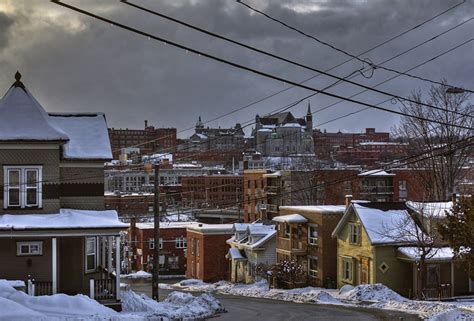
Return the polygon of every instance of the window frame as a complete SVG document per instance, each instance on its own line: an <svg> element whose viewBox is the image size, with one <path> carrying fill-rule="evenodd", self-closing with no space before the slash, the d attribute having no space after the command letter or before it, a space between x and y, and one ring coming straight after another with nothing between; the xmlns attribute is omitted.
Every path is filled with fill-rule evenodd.
<svg viewBox="0 0 474 321"><path fill-rule="evenodd" d="M3 209L15 209L42 208L42 170L43 166L39 165L31 165L23 166L9 165L7 166L3 166L4 180L4 200ZM10 204L10 190L18 190L19 200L18 204ZM10 172L14 171L18 172L18 185L11 186L10 182ZM28 190L35 190L36 200L35 204L28 204ZM35 172L35 182L34 186L28 186L28 172L31 171Z"/></svg>
<svg viewBox="0 0 474 321"><path fill-rule="evenodd" d="M315 278L318 276L318 257L314 256L308 256L308 276ZM312 269L311 268L311 260L316 261L316 270Z"/></svg>
<svg viewBox="0 0 474 321"><path fill-rule="evenodd" d="M308 245L312 245L314 246L318 245L319 232L318 230L319 226L316 224L308 224ZM316 237L312 236L311 235L311 230L312 228L316 229Z"/></svg>
<svg viewBox="0 0 474 321"><path fill-rule="evenodd" d="M17 248L17 256L42 256L43 254L43 241L18 241L20 242L16 242ZM32 253L31 251L31 247L33 246L38 246L38 253ZM22 253L21 249L22 247L23 246L28 246L28 253Z"/></svg>
<svg viewBox="0 0 474 321"><path fill-rule="evenodd" d="M349 224L349 243L353 245L360 245L361 243L361 225L357 223L353 222L352 222L350 223ZM354 236L356 236L356 240L354 242Z"/></svg>
<svg viewBox="0 0 474 321"><path fill-rule="evenodd" d="M93 273L97 271L98 267L98 250L97 252L98 242L97 237L93 236L91 237L84 237L84 255L85 259L84 264L85 273ZM89 269L88 264L88 257L90 256L94 256L94 267L93 269ZM90 254L88 252L88 240L94 240L94 244L92 248L94 253Z"/></svg>
<svg viewBox="0 0 474 321"><path fill-rule="evenodd" d="M341 278L343 281L353 283L354 275L354 259L351 257L341 257ZM348 271L349 277L346 277L346 270ZM347 267L348 269L345 268Z"/></svg>

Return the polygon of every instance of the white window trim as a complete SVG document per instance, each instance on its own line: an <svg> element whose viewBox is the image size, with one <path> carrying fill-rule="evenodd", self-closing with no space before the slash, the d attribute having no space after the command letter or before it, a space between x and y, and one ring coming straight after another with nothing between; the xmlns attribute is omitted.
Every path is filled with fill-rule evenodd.
<svg viewBox="0 0 474 321"><path fill-rule="evenodd" d="M98 259L97 244L98 242L97 237L85 237L84 240L84 250L85 260L84 265L85 273L92 273L97 271L98 265ZM87 257L89 256L87 252L87 249L88 239L94 239L94 241L95 243L93 248L94 252L95 253L89 255L94 255L94 268L92 269L88 269L87 264Z"/></svg>
<svg viewBox="0 0 474 321"><path fill-rule="evenodd" d="M42 208L42 166L4 166L4 205L4 209L11 208ZM10 170L19 170L19 205L10 205L9 196L9 174L8 174ZM36 195L37 203L33 205L27 205L27 176L25 172L29 170L34 170L38 172L36 184Z"/></svg>
<svg viewBox="0 0 474 321"><path fill-rule="evenodd" d="M39 256L43 255L42 247L43 243L42 241L26 241L22 242L17 242L17 256ZM21 253L21 247L27 245L29 246L29 253ZM38 246L39 250L39 252L37 253L31 253L31 246L34 245Z"/></svg>
<svg viewBox="0 0 474 321"><path fill-rule="evenodd" d="M186 237L180 236L182 237L177 237L175 240L175 245L177 249L183 249L187 247L187 242Z"/></svg>
<svg viewBox="0 0 474 321"><path fill-rule="evenodd" d="M349 223L349 229L350 227L349 236L349 242L350 244L359 245L361 244L361 225L357 223ZM353 240L353 235L357 236L356 237L356 241L354 243Z"/></svg>
<svg viewBox="0 0 474 321"><path fill-rule="evenodd" d="M347 282L351 282L352 284L354 277L354 259L351 257L341 257L341 264L342 272L341 279ZM350 278L346 278L345 275L345 262L349 263L350 270L349 268L349 270Z"/></svg>
<svg viewBox="0 0 474 321"><path fill-rule="evenodd" d="M316 260L316 262L318 262L318 258L314 256L308 256L308 275L311 277L317 277L318 273L317 269L315 270L311 269L311 265L310 263L311 259Z"/></svg>
<svg viewBox="0 0 474 321"><path fill-rule="evenodd" d="M154 238L150 238L148 241L148 245L149 249L153 249L155 248L154 243Z"/></svg>
<svg viewBox="0 0 474 321"><path fill-rule="evenodd" d="M318 235L319 237L318 229L318 225L316 224L309 224L308 227L308 244L311 245L317 245L318 241ZM312 237L310 232L311 232L311 227L316 228L317 235L316 237Z"/></svg>

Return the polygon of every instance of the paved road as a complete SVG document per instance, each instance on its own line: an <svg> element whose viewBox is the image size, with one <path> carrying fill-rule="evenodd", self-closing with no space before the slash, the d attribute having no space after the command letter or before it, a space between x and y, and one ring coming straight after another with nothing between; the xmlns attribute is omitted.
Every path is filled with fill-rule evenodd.
<svg viewBox="0 0 474 321"><path fill-rule="evenodd" d="M346 308L338 306L307 304L300 304L275 300L263 299L226 295L212 294L218 299L228 312L219 315L215 317L216 321L232 320L247 321L281 320L290 321L318 320L337 321L359 321L357 320L370 321L380 320L389 321L416 321L421 320L415 316L406 314L399 312L389 312L380 310L359 308ZM151 296L151 286L149 281L136 280L130 283L132 289L136 292L145 294ZM170 290L160 289L160 298L163 299L167 296Z"/></svg>

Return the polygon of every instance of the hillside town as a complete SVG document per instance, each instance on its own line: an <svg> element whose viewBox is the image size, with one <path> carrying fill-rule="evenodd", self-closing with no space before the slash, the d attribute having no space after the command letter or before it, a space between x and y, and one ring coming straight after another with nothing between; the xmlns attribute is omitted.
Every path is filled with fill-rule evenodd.
<svg viewBox="0 0 474 321"><path fill-rule="evenodd" d="M472 64L472 1L424 1L431 9L407 0L377 3L306 1L217 1L212 7L205 1L168 2L112 1L104 3L54 0L35 4L25 1L0 3L0 62L0 178L3 190L0 196L0 320L203 320L215 317L224 320L395 320L474 321L474 82L466 67ZM340 27L318 30L317 18ZM383 23L387 11L399 13ZM358 34L352 41L344 33ZM57 57L53 65L45 60ZM449 32L450 42L442 37Z"/></svg>

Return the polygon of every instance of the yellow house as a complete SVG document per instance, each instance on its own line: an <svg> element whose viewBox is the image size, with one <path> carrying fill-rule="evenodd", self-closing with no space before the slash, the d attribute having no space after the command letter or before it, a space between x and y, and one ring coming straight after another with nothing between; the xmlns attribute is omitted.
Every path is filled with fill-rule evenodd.
<svg viewBox="0 0 474 321"><path fill-rule="evenodd" d="M418 271L420 258L419 244L418 240L423 233L422 229L415 223L405 203L352 201L348 207L343 217L331 235L337 239L337 279L338 287L348 284L352 285L381 283L407 297L413 297L416 289L421 290L423 296L434 298L465 294L473 290L466 273L452 264L453 253L450 248L444 247L432 249L426 259L426 268L422 276L425 280L423 289L421 289L420 275Z"/></svg>

